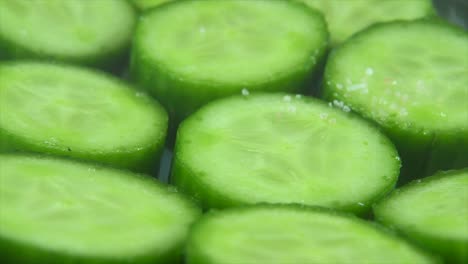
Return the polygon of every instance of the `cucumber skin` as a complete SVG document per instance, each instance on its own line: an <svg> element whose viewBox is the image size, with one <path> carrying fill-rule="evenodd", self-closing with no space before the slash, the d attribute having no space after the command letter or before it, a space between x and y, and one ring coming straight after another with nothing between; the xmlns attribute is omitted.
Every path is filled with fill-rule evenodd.
<svg viewBox="0 0 468 264"><path fill-rule="evenodd" d="M139 86L146 89L164 105L171 119L172 131L188 116L203 105L213 100L235 94L241 94L242 89L247 88L250 93L261 92L271 92L280 91L294 93L307 93L311 88L316 73L320 71L320 65L324 65L328 49L328 43L329 33L325 27L322 33L327 41L327 45L319 48L316 57L316 62L309 61L307 65L299 69L288 76L276 76L271 79L263 80L253 83L244 83L230 84L198 81L186 79L182 79L175 74L170 72L161 65L149 59L140 43L139 38L143 37L137 24L134 36L130 59L130 78ZM145 13L150 15L157 12L164 12L164 9L172 5L178 4L185 1L171 1L160 6ZM310 9L301 3L295 2L291 2L308 10L316 16L324 17L319 12Z"/></svg>
<svg viewBox="0 0 468 264"><path fill-rule="evenodd" d="M152 141L150 145L137 150L134 149L126 151L104 152L78 152L64 145L51 145L40 142L33 142L26 138L12 134L0 127L0 153L25 152L40 153L64 157L102 164L114 167L141 172L151 173L157 171L159 167L159 159L163 151L167 134L167 125L168 119L167 114L162 106L148 95L139 95L146 104L150 104L157 108L161 115L165 117L162 121L165 128L159 141ZM119 84L129 86L128 84L97 70L89 69L85 69L88 71ZM0 66L5 65L13 65L16 63L24 63L22 62L6 62L0 64ZM58 63L56 65L62 65L66 67L70 67L68 64Z"/></svg>
<svg viewBox="0 0 468 264"><path fill-rule="evenodd" d="M379 123L365 113L356 112L351 107L351 110L371 122L381 127L386 135L392 140L396 146L403 163L399 180L399 184L408 182L413 179L431 175L440 170L456 169L460 169L468 166L468 131L452 131L449 133L438 133L424 134L423 131L409 130L402 131L398 126L393 124L389 125ZM353 40L359 38L369 32L377 30L389 23L394 24L398 23L402 24L411 23L431 23L445 27L459 34L467 34L462 29L452 25L441 19L432 17L433 18L425 18L410 22L406 21L395 21L384 23L377 23L354 35L339 47L331 51L325 67L324 77L321 88L322 88L320 97L327 101L332 101L337 98L332 94L336 91L332 84L328 84L327 80L332 80L333 73L335 65L334 63L336 55L339 51L353 44Z"/></svg>
<svg viewBox="0 0 468 264"><path fill-rule="evenodd" d="M203 118L199 112L203 109L207 108L224 100L229 100L238 96L232 96L223 99L217 100L208 104L185 120L181 123L177 132L170 178L169 179L172 184L178 187L181 191L194 198L198 205L205 210L214 209L223 209L233 207L248 206L251 202L230 197L200 181L196 180L198 175L204 173L194 171L180 159L182 146L185 144L181 139L181 131L188 130L184 128L192 126L191 121ZM366 218L370 216L372 205L380 200L395 188L398 177L399 170L401 166L401 162L398 163L391 175L396 175L393 183L388 185L387 189L382 189L381 192L365 202L365 206L361 206L353 204L344 205L339 208L334 208L334 210L338 210L354 214L361 217ZM389 148L397 155L396 149L393 143L386 137L382 135L382 139ZM312 97L306 99L318 103L325 104L324 102ZM381 129L371 123L365 123L375 128L377 132L381 133ZM359 116L354 114L349 117L364 122ZM275 93L279 95L288 95L285 93ZM313 207L319 205L304 205ZM263 93L263 95L268 95L268 93ZM262 93L257 94L261 95Z"/></svg>
<svg viewBox="0 0 468 264"><path fill-rule="evenodd" d="M394 226L391 221L380 216L379 212L385 205L385 201L392 198L392 192L389 195L376 204L373 208L375 219L382 224L393 228L402 233L410 240L421 247L441 254L447 263L468 263L468 240L456 240L433 236L413 231L408 232L407 230L403 231ZM462 171L467 172L468 168L461 170L455 170L439 172L432 176L423 179L424 182L432 181L440 179L440 178L449 177ZM419 183L416 180L400 188L402 192Z"/></svg>
<svg viewBox="0 0 468 264"><path fill-rule="evenodd" d="M101 258L93 256L74 256L69 253L50 250L4 237L0 233L0 257L1 263L8 264L88 264L162 264L173 263L175 264L182 263L182 255L186 241L181 241L173 246L170 250L161 254L156 254L152 252L150 254L137 256L130 258L121 259L115 258ZM131 172L124 172L132 175L132 177L139 177L150 184L155 184L160 186L165 189L174 188L157 180L148 175ZM184 203L199 217L202 214L200 208L190 199L183 195L179 194L180 198L183 198ZM108 170L114 170L122 174L120 170L109 168L99 165L95 165L95 168L102 168ZM33 157L49 159L50 157L39 155L28 155ZM87 164L74 160L66 162L73 164ZM12 154L5 154L11 156L25 157L24 155Z"/></svg>
<svg viewBox="0 0 468 264"><path fill-rule="evenodd" d="M183 245L182 243L170 251L163 255L148 255L131 258L122 259L102 258L87 256L76 257L70 254L36 248L31 245L21 243L17 241L7 239L0 236L0 250L2 263L7 264L42 264L46 263L51 264L131 264L156 264L177 263L181 263L181 259L180 255L183 250Z"/></svg>
<svg viewBox="0 0 468 264"><path fill-rule="evenodd" d="M212 210L205 214L197 221L193 224L186 246L186 264L218 264L207 256L203 255L197 248L194 237L208 220L215 217L220 214L222 215L224 211ZM274 204L263 203L255 205L243 206L228 210L230 211L236 211L239 213L246 211L258 209L268 209L266 208L277 209L282 208L290 210L305 211L325 213L331 215L347 218L355 222L363 223L361 222L365 221L351 214L323 207L315 206L306 206L298 204ZM367 222L369 227L373 228L382 233L384 233L388 236L398 240L411 246L417 251L423 255L425 255L429 261L435 264L441 264L443 263L439 257L427 252L423 251L402 239L391 229L390 229L385 226L375 222Z"/></svg>
<svg viewBox="0 0 468 264"><path fill-rule="evenodd" d="M164 139L160 142L154 142L152 145L140 150L122 152L124 151L117 151L112 153L92 152L78 152L68 148L65 146L53 146L45 144L36 144L35 142L31 142L26 138L19 137L8 132L0 128L0 153L17 153L15 152L39 153L56 156L57 156L102 164L118 168L150 173L154 170L157 170L160 156L161 156L164 145Z"/></svg>

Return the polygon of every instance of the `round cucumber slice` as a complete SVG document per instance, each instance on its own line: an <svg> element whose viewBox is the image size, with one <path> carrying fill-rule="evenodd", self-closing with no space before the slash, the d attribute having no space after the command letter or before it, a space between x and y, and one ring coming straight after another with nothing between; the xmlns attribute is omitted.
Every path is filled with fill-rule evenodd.
<svg viewBox="0 0 468 264"><path fill-rule="evenodd" d="M327 48L328 35L324 19L319 13L308 8L304 4L285 1L276 1L256 0L254 1L176 1L155 9L144 14L137 27L132 53L131 68L132 78L138 83L152 92L166 108L176 124L200 106L214 99L240 93L243 89L250 92L259 91L304 91L308 79L323 57Z"/></svg>
<svg viewBox="0 0 468 264"><path fill-rule="evenodd" d="M143 11L153 8L162 4L174 0L131 0L131 2L135 5L138 10Z"/></svg>
<svg viewBox="0 0 468 264"><path fill-rule="evenodd" d="M324 99L340 101L358 113L382 126L398 148L403 160L403 173L412 176L429 175L439 169L462 168L468 165L468 119L466 103L468 76L468 61L465 56L468 52L468 33L462 30L441 22L425 20L409 22L394 22L373 26L352 38L332 53L326 67L324 81Z"/></svg>
<svg viewBox="0 0 468 264"><path fill-rule="evenodd" d="M326 210L315 208L307 208L296 206L261 205L252 207L239 208L210 213L197 222L191 232L187 246L187 264L200 264L223 263L227 264L248 263L338 263L435 263L433 259L400 239L378 227L357 218L339 214Z"/></svg>
<svg viewBox="0 0 468 264"><path fill-rule="evenodd" d="M1 154L0 159L0 249L2 260L8 263L97 263L171 263L179 257L190 225L201 212L189 201L169 187L157 182L150 177L58 159Z"/></svg>
<svg viewBox="0 0 468 264"><path fill-rule="evenodd" d="M218 100L202 108L183 122L178 131L172 175L172 181L184 191L190 194L200 201L205 208L214 207L218 208L263 202L274 203L297 203L332 207L360 214L366 212L372 202L384 195L393 188L398 176L400 163L397 152L391 142L375 128L356 116L331 107L316 99L286 94L258 94Z"/></svg>
<svg viewBox="0 0 468 264"><path fill-rule="evenodd" d="M341 43L355 33L377 22L385 22L395 20L409 20L436 15L431 0L341 0L296 0L303 2L312 7L315 8L323 13L328 24L332 47Z"/></svg>
<svg viewBox="0 0 468 264"><path fill-rule="evenodd" d="M89 65L104 66L112 67L122 60L129 45L136 19L136 15L132 6L126 0L101 0L97 1L65 0L30 1L26 0L2 0L0 4L0 51L4 57L16 59L21 58L49 59Z"/></svg>
<svg viewBox="0 0 468 264"><path fill-rule="evenodd" d="M374 211L377 220L398 230L417 243L426 248L444 256L448 263L468 263L468 208L467 204L468 198L468 168L457 171L441 172L431 177L415 181L397 190L375 206Z"/></svg>
<svg viewBox="0 0 468 264"><path fill-rule="evenodd" d="M0 151L18 150L47 153L99 162L119 167L141 170L153 167L164 144L167 126L167 115L162 107L148 96L109 76L93 71L72 66L27 62L21 63L8 63L0 64L0 75L2 79L0 83Z"/></svg>

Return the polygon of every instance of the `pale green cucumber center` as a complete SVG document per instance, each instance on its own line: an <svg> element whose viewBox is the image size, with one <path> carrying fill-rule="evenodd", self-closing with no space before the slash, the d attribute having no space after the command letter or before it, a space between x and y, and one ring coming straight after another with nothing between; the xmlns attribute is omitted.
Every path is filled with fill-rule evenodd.
<svg viewBox="0 0 468 264"><path fill-rule="evenodd" d="M392 196L378 207L378 217L408 232L417 232L423 234L428 234L432 236L453 239L468 241L468 228L467 224L468 214L468 170L450 176L446 176L439 179L427 179L419 180L415 185L399 190Z"/></svg>
<svg viewBox="0 0 468 264"><path fill-rule="evenodd" d="M177 196L149 179L144 179L139 176L117 171L87 166L65 161L12 156L0 156L0 236L14 241L55 251L92 256L104 256L116 258L135 255L162 252L183 238L187 231L189 223L194 219L195 212Z"/></svg>
<svg viewBox="0 0 468 264"><path fill-rule="evenodd" d="M95 1L69 0L5 0L0 2L0 36L20 46L39 53L61 56L85 56L103 52L120 47L128 41L132 32L134 24L134 15L131 6L124 1L99 0Z"/></svg>
<svg viewBox="0 0 468 264"><path fill-rule="evenodd" d="M195 247L215 263L253 263L254 261L264 263L396 263L430 263L426 258L403 242L387 236L375 229L359 221L329 214L295 209L260 209L245 211L228 211L222 215L208 219L196 230L194 242L199 246Z"/></svg>
<svg viewBox="0 0 468 264"><path fill-rule="evenodd" d="M0 73L2 79L0 86L0 128L10 133L35 144L61 147L66 146L72 150L95 151L101 152L112 151L133 151L153 144L153 140L160 140L163 135L166 121L163 111L137 92L122 84L92 72L71 67L39 64L17 64L0 66Z"/></svg>
<svg viewBox="0 0 468 264"><path fill-rule="evenodd" d="M398 163L396 151L379 132L362 121L316 101L309 101L289 95L263 95L244 99L238 97L214 104L197 113L182 129L180 140L180 160L188 163L195 172L200 172L196 180L204 183L230 197L246 202L290 202L330 206L334 207L361 206L393 184L398 174Z"/></svg>
<svg viewBox="0 0 468 264"><path fill-rule="evenodd" d="M394 20L407 19L405 20L420 18L434 13L431 0L339 0L297 0L305 3L310 6L319 10L323 13L327 21L331 36L331 43L337 44L345 40L353 34L377 22L382 22Z"/></svg>
<svg viewBox="0 0 468 264"><path fill-rule="evenodd" d="M446 27L431 23L394 23L371 30L350 42L336 53L327 76L327 85L333 98L344 101L352 108L386 126L396 125L399 129L418 129L428 131L461 130L468 131L468 113L466 105L468 94L467 86L468 80L468 61L465 56L468 52L468 34L458 33Z"/></svg>
<svg viewBox="0 0 468 264"><path fill-rule="evenodd" d="M189 1L172 4L144 16L137 32L137 39L145 59L150 59L161 65L164 69L183 79L221 83L240 84L259 83L310 67L322 52L326 43L326 28L322 18L302 5L289 3L285 1Z"/></svg>

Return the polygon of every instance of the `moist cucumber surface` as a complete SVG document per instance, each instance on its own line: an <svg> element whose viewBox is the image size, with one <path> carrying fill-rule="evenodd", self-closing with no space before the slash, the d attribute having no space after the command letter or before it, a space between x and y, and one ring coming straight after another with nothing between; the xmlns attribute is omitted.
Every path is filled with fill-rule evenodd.
<svg viewBox="0 0 468 264"><path fill-rule="evenodd" d="M341 43L355 33L375 23L396 20L410 20L435 15L435 11L430 0L339 0L295 0L303 2L311 7L315 8L323 13L327 22L331 37L331 42L334 47Z"/></svg>
<svg viewBox="0 0 468 264"><path fill-rule="evenodd" d="M402 240L367 222L356 218L339 214L327 210L295 206L271 206L262 205L253 207L239 208L210 213L197 222L191 232L187 247L187 264L236 263L350 263L434 263L436 262Z"/></svg>
<svg viewBox="0 0 468 264"><path fill-rule="evenodd" d="M383 127L396 144L403 158L404 169L406 164L414 166L413 172L414 176L429 175L439 169L462 168L468 165L468 115L467 106L468 61L465 56L468 52L468 32L438 21L421 20L412 22L395 22L373 26L352 38L332 53L326 67L324 81L324 98L330 101L339 100L356 112L369 119L373 120Z"/></svg>
<svg viewBox="0 0 468 264"><path fill-rule="evenodd" d="M180 126L176 141L174 163L172 173L172 181L184 191L199 199L205 208L214 207L225 207L263 202L276 203L296 203L332 207L356 213L364 213L371 203L392 189L398 177L400 162L393 144L375 128L355 115L333 108L318 100L297 95L281 94L256 94L258 95L239 96L218 100L207 105L185 120Z"/></svg>
<svg viewBox="0 0 468 264"><path fill-rule="evenodd" d="M449 263L466 263L468 259L468 181L468 168L463 170L442 172L430 177L415 181L397 190L375 206L374 211L377 220L400 231L408 237L428 249L443 255Z"/></svg>
<svg viewBox="0 0 468 264"><path fill-rule="evenodd" d="M125 0L104 0L92 1L70 0L1 0L0 5L0 52L5 57L14 59L21 58L34 58L51 59L70 62L103 66L110 66L119 60L129 45L135 23L136 16L132 6Z"/></svg>
<svg viewBox="0 0 468 264"><path fill-rule="evenodd" d="M191 222L199 215L199 211L192 203L169 187L161 184L149 177L136 174L59 159L0 154L0 250L3 263L145 263L172 263L180 253Z"/></svg>
<svg viewBox="0 0 468 264"><path fill-rule="evenodd" d="M174 0L131 0L132 3L136 6L138 10L143 11L153 8L161 4L172 1Z"/></svg>
<svg viewBox="0 0 468 264"><path fill-rule="evenodd" d="M148 96L107 75L86 69L73 66L48 64L31 62L9 63L0 64L0 75L2 79L0 83L0 151L15 151L16 150L48 153L104 163L119 167L142 170L153 165L164 144L167 126L167 115L162 107Z"/></svg>
<svg viewBox="0 0 468 264"><path fill-rule="evenodd" d="M132 54L131 70L133 78L141 85L149 89L166 107L177 122L202 105L216 98L239 93L244 89L255 91L288 91L305 90L307 81L326 51L328 35L325 22L320 14L300 3L285 1L273 1L258 0L254 1L176 1L153 10L144 14L137 27Z"/></svg>

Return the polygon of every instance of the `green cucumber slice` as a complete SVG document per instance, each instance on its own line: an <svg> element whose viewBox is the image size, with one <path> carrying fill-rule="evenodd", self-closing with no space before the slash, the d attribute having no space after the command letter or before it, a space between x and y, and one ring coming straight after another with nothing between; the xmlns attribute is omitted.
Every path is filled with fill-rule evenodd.
<svg viewBox="0 0 468 264"><path fill-rule="evenodd" d="M324 81L324 99L341 101L354 111L382 126L396 145L403 160L402 174L410 177L429 175L440 169L461 168L468 166L468 116L467 105L468 61L465 56L468 52L468 33L440 21L421 20L410 22L394 22L373 26L352 38L332 53L326 67Z"/></svg>
<svg viewBox="0 0 468 264"><path fill-rule="evenodd" d="M332 46L338 45L355 33L377 22L386 22L394 20L410 20L435 15L436 13L431 0L340 0L295 0L303 2L311 7L315 8L323 13L328 24Z"/></svg>
<svg viewBox="0 0 468 264"><path fill-rule="evenodd" d="M222 263L227 264L250 263L334 263L338 264L345 263L436 263L433 259L385 230L360 219L335 213L327 210L295 206L262 205L251 207L230 209L208 214L196 223L190 234L187 246L187 264L208 264Z"/></svg>
<svg viewBox="0 0 468 264"><path fill-rule="evenodd" d="M149 177L60 159L0 154L0 250L2 257L2 263L54 264L65 263L136 263L172 263L179 258L190 225L201 212L189 201L169 187L164 185Z"/></svg>
<svg viewBox="0 0 468 264"><path fill-rule="evenodd" d="M65 0L30 1L26 0L1 0L0 5L0 52L5 57L10 59L27 58L54 60L97 66L111 67L117 65L124 57L130 42L136 20L136 15L132 6L126 0L101 0L97 1Z"/></svg>
<svg viewBox="0 0 468 264"><path fill-rule="evenodd" d="M131 0L131 2L135 5L138 10L143 11L153 8L162 4L174 0Z"/></svg>
<svg viewBox="0 0 468 264"><path fill-rule="evenodd" d="M400 231L415 242L432 251L443 255L448 263L468 263L468 168L462 170L442 172L430 177L415 181L398 189L374 207L374 212L377 220Z"/></svg>
<svg viewBox="0 0 468 264"><path fill-rule="evenodd" d="M240 93L243 89L251 91L305 91L307 81L323 57L327 48L328 35L323 17L303 4L286 1L274 1L256 0L254 1L176 1L145 13L138 24L132 50L131 69L132 78L138 83L152 92L166 108L176 124L202 105L214 99Z"/></svg>
<svg viewBox="0 0 468 264"><path fill-rule="evenodd" d="M398 176L400 163L397 152L391 142L374 127L356 116L331 107L316 99L286 94L258 94L246 96L239 96L215 101L202 108L183 122L178 131L174 155L174 162L171 180L184 191L198 199L205 208L216 207L220 208L245 204L252 204L261 202L276 203L297 203L330 207L361 214L368 210L370 204L384 195L393 188Z"/></svg>
<svg viewBox="0 0 468 264"><path fill-rule="evenodd" d="M162 107L148 96L134 89L114 78L94 71L73 66L26 62L0 64L0 75L2 79L0 83L0 151L10 151L15 150L47 153L103 163L118 167L140 170L144 170L153 167L164 144L167 126L167 115Z"/></svg>

